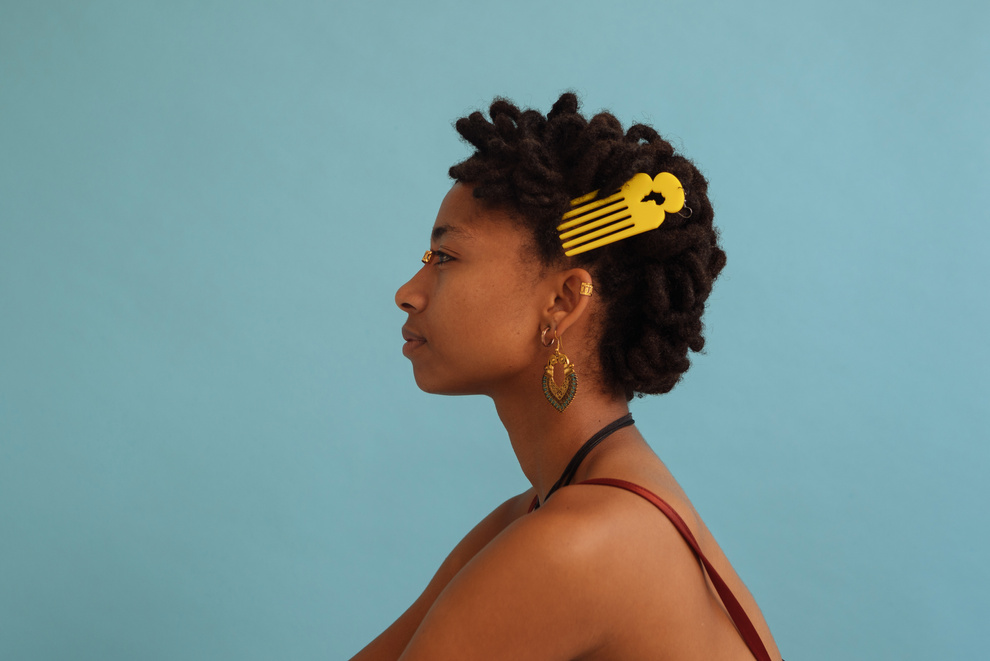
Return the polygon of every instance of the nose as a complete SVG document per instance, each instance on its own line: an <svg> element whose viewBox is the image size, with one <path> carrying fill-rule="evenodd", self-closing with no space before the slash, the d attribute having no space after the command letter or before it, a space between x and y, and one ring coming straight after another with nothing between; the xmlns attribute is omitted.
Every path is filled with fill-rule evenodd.
<svg viewBox="0 0 990 661"><path fill-rule="evenodd" d="M395 303L402 310L410 314L421 312L426 306L427 302L427 298L424 292L420 276L426 269L420 269L411 279L401 286L400 286L395 295Z"/></svg>

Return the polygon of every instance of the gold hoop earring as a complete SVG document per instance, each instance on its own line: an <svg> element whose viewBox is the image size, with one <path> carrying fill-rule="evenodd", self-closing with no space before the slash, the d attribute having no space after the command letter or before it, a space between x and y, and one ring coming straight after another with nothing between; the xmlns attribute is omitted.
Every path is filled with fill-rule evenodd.
<svg viewBox="0 0 990 661"><path fill-rule="evenodd" d="M545 341L546 333L549 327L541 333L541 342L545 347L554 346L554 351L546 365L542 381L544 394L547 400L557 411L562 413L572 401L577 391L577 376L574 370L575 366L571 364L567 356L562 353L560 338L554 330L554 337L548 345ZM554 381L554 369L555 365L562 365L564 372L563 384L559 385Z"/></svg>

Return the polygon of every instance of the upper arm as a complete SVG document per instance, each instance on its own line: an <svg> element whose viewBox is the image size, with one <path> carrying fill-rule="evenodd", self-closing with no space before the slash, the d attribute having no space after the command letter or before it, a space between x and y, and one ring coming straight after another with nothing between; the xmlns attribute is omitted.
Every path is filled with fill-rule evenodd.
<svg viewBox="0 0 990 661"><path fill-rule="evenodd" d="M452 579L473 557L514 520L525 514L534 493L530 490L504 502L481 521L457 544L444 561L420 596L395 622L357 654L351 661L367 661L392 660L398 658L438 596Z"/></svg>

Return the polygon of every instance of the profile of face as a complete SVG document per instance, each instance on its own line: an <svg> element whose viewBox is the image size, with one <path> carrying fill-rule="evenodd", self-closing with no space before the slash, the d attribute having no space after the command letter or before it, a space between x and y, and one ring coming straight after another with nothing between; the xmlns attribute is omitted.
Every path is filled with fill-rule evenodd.
<svg viewBox="0 0 990 661"><path fill-rule="evenodd" d="M473 196L471 187L457 182L445 196L433 227L430 248L433 257L394 295L397 306L409 315L401 331L405 342L402 352L411 360L417 385L426 392L442 394L496 394L502 390L538 382L547 351L539 341L541 328L547 325L548 314L552 314L556 297L551 278L547 278L529 244L529 232L515 223L506 211L489 208Z"/></svg>

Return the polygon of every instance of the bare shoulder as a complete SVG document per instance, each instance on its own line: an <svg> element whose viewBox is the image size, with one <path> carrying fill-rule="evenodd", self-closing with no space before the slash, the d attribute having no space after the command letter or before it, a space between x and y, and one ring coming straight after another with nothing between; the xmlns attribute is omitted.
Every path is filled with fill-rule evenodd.
<svg viewBox="0 0 990 661"><path fill-rule="evenodd" d="M643 607L625 611L620 623L634 623L637 629L659 626L672 633L663 643L663 650L672 658L752 659L751 653L695 553L670 518L642 495L608 485L584 484L570 489L570 497L598 504L594 519L606 531L613 543L610 553L615 560L608 580L625 587ZM668 505L687 527L704 555L738 601L773 659L780 659L780 654L756 601L681 488L673 481L661 480L645 486ZM641 633L632 632L626 643L629 648L621 654L622 658L636 658L643 650ZM617 612L631 600L625 598L616 607Z"/></svg>
<svg viewBox="0 0 990 661"><path fill-rule="evenodd" d="M455 659L692 658L746 658L749 654L707 582L703 569L674 526L644 499L614 488L586 484L562 489L538 511L513 521L462 568L438 597L401 658L406 661Z"/></svg>
<svg viewBox="0 0 990 661"><path fill-rule="evenodd" d="M578 520L581 513L556 505L557 494L551 503L533 513L515 520L469 561L441 593L401 657L403 661L458 659L572 659L593 645L599 633L593 617L583 609L573 607L576 602L586 603L583 575L589 568L579 559L594 554L579 526L568 526Z"/></svg>
<svg viewBox="0 0 990 661"><path fill-rule="evenodd" d="M354 657L351 661L374 661L393 660L399 657L428 611L447 585L476 554L515 521L526 514L535 494L534 490L530 489L521 494L510 498L497 507L470 530L448 555L420 596L398 619Z"/></svg>
<svg viewBox="0 0 990 661"><path fill-rule="evenodd" d="M629 504L605 490L580 487L562 489L541 509L512 523L466 564L442 592L401 658L407 661L423 659L568 659L585 656L612 644L630 628L626 620L635 607L643 590L643 559L657 543L644 544L634 532L636 513L628 514ZM664 574L677 575L696 568L692 555L671 542L668 563L658 563L652 583L670 583ZM662 621L663 615L654 609L649 617ZM666 590L656 590L657 606ZM664 543L663 533L654 537Z"/></svg>
<svg viewBox="0 0 990 661"><path fill-rule="evenodd" d="M430 587L443 587L477 554L508 527L526 515L535 495L534 491L530 489L503 502L473 528L450 553L438 571ZM442 586L433 584L442 582Z"/></svg>

